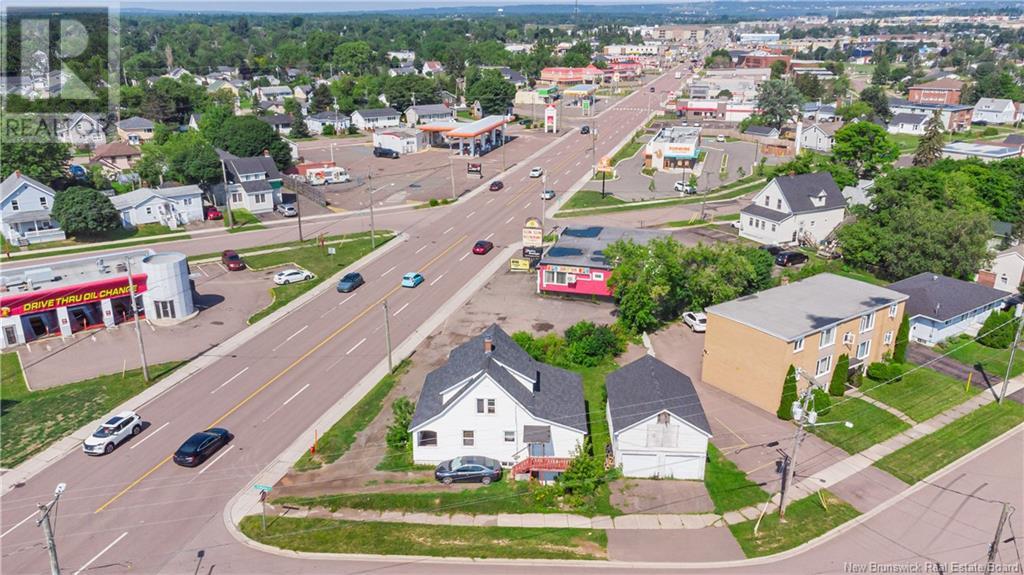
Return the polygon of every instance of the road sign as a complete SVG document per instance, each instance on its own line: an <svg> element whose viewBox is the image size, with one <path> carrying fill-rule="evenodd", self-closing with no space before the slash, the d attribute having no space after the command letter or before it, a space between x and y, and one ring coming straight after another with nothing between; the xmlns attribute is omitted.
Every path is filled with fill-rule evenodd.
<svg viewBox="0 0 1024 575"><path fill-rule="evenodd" d="M530 260L526 259L516 258L512 258L510 261L510 271L517 271L528 272L530 269Z"/></svg>
<svg viewBox="0 0 1024 575"><path fill-rule="evenodd" d="M260 484L256 484L252 487L256 490L264 492L270 492L272 491L272 487L267 485Z"/></svg>
<svg viewBox="0 0 1024 575"><path fill-rule="evenodd" d="M327 250L328 254L333 256L334 255L336 254L336 248L334 247L328 247Z"/></svg>

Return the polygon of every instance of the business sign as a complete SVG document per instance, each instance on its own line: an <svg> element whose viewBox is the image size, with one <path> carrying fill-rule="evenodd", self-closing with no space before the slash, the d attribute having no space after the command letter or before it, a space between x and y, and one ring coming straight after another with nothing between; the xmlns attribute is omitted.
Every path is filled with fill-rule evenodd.
<svg viewBox="0 0 1024 575"><path fill-rule="evenodd" d="M553 105L548 105L545 110L545 121L544 130L546 134L549 130L554 133L557 133L557 108Z"/></svg>
<svg viewBox="0 0 1024 575"><path fill-rule="evenodd" d="M565 266L554 265L550 266L550 270L556 272L563 272L568 274L583 275L590 275L590 269L585 267Z"/></svg>
<svg viewBox="0 0 1024 575"><path fill-rule="evenodd" d="M531 264L530 260L526 259L516 258L511 258L510 261L510 271L521 271L526 272L530 271Z"/></svg>
<svg viewBox="0 0 1024 575"><path fill-rule="evenodd" d="M538 248L543 246L543 230L541 222L537 217L529 217L524 223L522 234L523 245L527 247L534 247Z"/></svg>
<svg viewBox="0 0 1024 575"><path fill-rule="evenodd" d="M542 256L542 247L534 247L526 246L522 248L522 254L524 258L535 259L540 259Z"/></svg>
<svg viewBox="0 0 1024 575"><path fill-rule="evenodd" d="M3 317L33 313L55 309L62 307L79 305L130 295L127 275L115 278L102 280L27 293L22 293L0 297L0 313ZM146 274L137 274L133 276L136 294L146 292Z"/></svg>

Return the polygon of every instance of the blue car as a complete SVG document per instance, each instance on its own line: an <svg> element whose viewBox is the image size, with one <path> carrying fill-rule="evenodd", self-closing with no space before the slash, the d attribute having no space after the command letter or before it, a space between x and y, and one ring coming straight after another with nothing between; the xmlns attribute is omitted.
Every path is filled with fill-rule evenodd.
<svg viewBox="0 0 1024 575"><path fill-rule="evenodd" d="M404 275L401 283L402 287L415 288L424 281L424 277L420 273L416 272L409 272Z"/></svg>
<svg viewBox="0 0 1024 575"><path fill-rule="evenodd" d="M339 293L347 293L356 289L365 283L363 276L361 274L353 272L347 274L339 280L336 288Z"/></svg>

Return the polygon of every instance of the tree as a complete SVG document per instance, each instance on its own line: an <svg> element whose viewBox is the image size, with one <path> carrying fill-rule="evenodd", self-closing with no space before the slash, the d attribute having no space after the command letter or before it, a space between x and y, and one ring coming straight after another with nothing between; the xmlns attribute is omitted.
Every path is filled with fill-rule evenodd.
<svg viewBox="0 0 1024 575"><path fill-rule="evenodd" d="M307 138L311 137L311 134L303 116L300 111L295 117L291 125L291 129L289 135L294 138Z"/></svg>
<svg viewBox="0 0 1024 575"><path fill-rule="evenodd" d="M792 405L797 399L796 372L794 365L790 365L785 379L783 384L779 407L777 410L777 417L782 420L788 421L792 420Z"/></svg>
<svg viewBox="0 0 1024 575"><path fill-rule="evenodd" d="M883 86L889 83L891 74L890 68L890 64L887 58L884 55L880 57L877 57L871 80L871 84L875 86Z"/></svg>
<svg viewBox="0 0 1024 575"><path fill-rule="evenodd" d="M0 179L5 179L16 170L20 171L23 175L33 178L45 184L50 185L64 176L71 157L70 146L57 142L47 142L43 143L18 141L13 138L6 138L3 144L3 149L0 155Z"/></svg>
<svg viewBox="0 0 1024 575"><path fill-rule="evenodd" d="M868 104L872 108L874 117L888 122L891 119L892 115L888 105L888 99L883 89L876 86L870 86L861 91L859 96L860 100Z"/></svg>
<svg viewBox="0 0 1024 575"><path fill-rule="evenodd" d="M824 87L816 75L809 74L796 74L794 80L794 84L797 89L806 100L817 101L821 99L824 94Z"/></svg>
<svg viewBox="0 0 1024 575"><path fill-rule="evenodd" d="M333 124L327 124L323 126L321 134L325 136L336 136L336 130Z"/></svg>
<svg viewBox="0 0 1024 575"><path fill-rule="evenodd" d="M416 104L434 104L440 102L440 92L437 83L430 78L416 75L403 75L386 78L382 90L391 106L397 110L403 111L413 104L414 100Z"/></svg>
<svg viewBox="0 0 1024 575"><path fill-rule="evenodd" d="M945 136L943 130L941 116L939 110L935 110L931 118L926 122L925 129L925 133L919 141L913 159L913 166L930 166L942 158L942 149L945 144Z"/></svg>
<svg viewBox="0 0 1024 575"><path fill-rule="evenodd" d="M839 397L843 396L845 392L845 386L848 378L850 361L848 354L841 354L837 360L835 368L832 374L828 392L831 396Z"/></svg>
<svg viewBox="0 0 1024 575"><path fill-rule="evenodd" d="M95 237L121 227L121 221L119 213L107 196L97 190L79 186L74 186L65 190L57 192L51 212L52 217L58 221L62 229L71 236L88 237Z"/></svg>
<svg viewBox="0 0 1024 575"><path fill-rule="evenodd" d="M891 139L886 130L875 124L867 122L856 122L844 126L835 133L832 152L836 161L847 166L856 177L866 179L874 178L881 170L887 167L899 157L899 147Z"/></svg>
<svg viewBox="0 0 1024 575"><path fill-rule="evenodd" d="M728 100L732 100L733 94L729 89L722 89L716 96L717 99Z"/></svg>
<svg viewBox="0 0 1024 575"><path fill-rule="evenodd" d="M770 79L780 79L786 74L788 66L785 61L781 60L776 60L771 63L770 69Z"/></svg>
<svg viewBox="0 0 1024 575"><path fill-rule="evenodd" d="M1013 310L1009 310L1004 312L994 311L987 317L982 327L979 331L977 342L987 347L997 349L1008 349L1013 343L1015 336L1019 319L1015 318Z"/></svg>
<svg viewBox="0 0 1024 575"><path fill-rule="evenodd" d="M758 88L758 94L757 99L761 117L765 119L766 125L779 129L787 122L793 118L801 101L801 95L792 84L778 79L773 79L762 83Z"/></svg>
<svg viewBox="0 0 1024 575"><path fill-rule="evenodd" d="M894 346L892 360L897 363L906 363L906 352L909 341L909 330L910 332L909 320L904 309L904 314L898 330Z"/></svg>
<svg viewBox="0 0 1024 575"><path fill-rule="evenodd" d="M504 115L511 106L516 90L514 86L503 78L498 70L487 69L482 71L480 80L467 87L467 100L471 102L480 101L484 114L499 114Z"/></svg>
<svg viewBox="0 0 1024 575"><path fill-rule="evenodd" d="M364 41L343 42L335 47L333 53L333 63L338 69L352 75L361 75L373 72L372 58L373 52L369 44Z"/></svg>
<svg viewBox="0 0 1024 575"><path fill-rule="evenodd" d="M839 106L836 111L837 115L845 121L843 122L849 122L855 119L864 119L870 117L874 112L873 108L866 102L858 100L846 105Z"/></svg>
<svg viewBox="0 0 1024 575"><path fill-rule="evenodd" d="M578 42L565 52L562 62L563 65L569 67L584 67L591 63L591 48L588 42Z"/></svg>
<svg viewBox="0 0 1024 575"><path fill-rule="evenodd" d="M415 408L415 406L408 398L403 396L394 400L392 404L393 422L387 427L386 438L386 444L390 450L399 452L406 451L411 445L409 428Z"/></svg>
<svg viewBox="0 0 1024 575"><path fill-rule="evenodd" d="M166 163L167 174L170 179L187 184L198 184L209 185L222 180L222 171L219 157L214 148L202 135L193 131L173 135L159 150Z"/></svg>
<svg viewBox="0 0 1024 575"><path fill-rule="evenodd" d="M281 170L291 164L291 152L289 147L274 130L270 125L256 117L250 116L237 116L226 119L218 130L210 135L209 140L212 145L240 157L250 157L264 154L264 150L268 150Z"/></svg>
<svg viewBox="0 0 1024 575"><path fill-rule="evenodd" d="M313 94L310 100L309 109L310 113L317 113L333 109L334 103L334 99L329 87L325 84L318 84L313 90Z"/></svg>

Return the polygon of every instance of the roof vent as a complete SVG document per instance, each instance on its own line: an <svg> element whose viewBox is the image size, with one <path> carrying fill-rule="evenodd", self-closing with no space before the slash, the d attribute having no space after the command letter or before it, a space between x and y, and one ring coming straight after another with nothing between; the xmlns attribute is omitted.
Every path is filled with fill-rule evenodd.
<svg viewBox="0 0 1024 575"><path fill-rule="evenodd" d="M538 369L535 373L535 377L533 382L533 386L532 390L535 394L540 392L540 372Z"/></svg>

